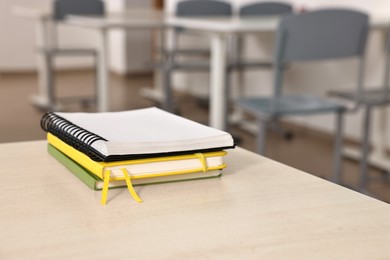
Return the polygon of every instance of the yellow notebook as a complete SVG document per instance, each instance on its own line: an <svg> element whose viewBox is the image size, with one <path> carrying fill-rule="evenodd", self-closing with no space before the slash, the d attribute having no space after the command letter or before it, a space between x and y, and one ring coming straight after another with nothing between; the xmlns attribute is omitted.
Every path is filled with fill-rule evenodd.
<svg viewBox="0 0 390 260"><path fill-rule="evenodd" d="M144 178L150 178L173 175L186 174L200 172L198 173L214 170L221 170L227 166L223 162L223 158L227 153L224 151L173 156L131 160L114 162L98 162L94 161L86 155L65 143L53 135L48 133L47 138L49 143L97 176L104 180L101 203L105 205L108 191L108 185L110 181L125 180L127 184L130 193L137 202L142 201L135 192L132 185L132 180Z"/></svg>

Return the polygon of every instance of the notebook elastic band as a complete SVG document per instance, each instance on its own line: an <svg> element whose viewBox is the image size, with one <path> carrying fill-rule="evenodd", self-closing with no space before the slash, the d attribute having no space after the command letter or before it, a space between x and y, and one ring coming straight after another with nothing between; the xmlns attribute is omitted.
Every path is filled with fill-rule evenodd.
<svg viewBox="0 0 390 260"><path fill-rule="evenodd" d="M127 187L131 195L135 201L139 203L143 202L141 198L139 197L134 189L129 176L127 169L123 168L121 169L124 175L126 181Z"/></svg>
<svg viewBox="0 0 390 260"><path fill-rule="evenodd" d="M106 205L108 191L110 176L110 171L108 170L106 170L104 174L104 181L103 185L101 201L101 205Z"/></svg>
<svg viewBox="0 0 390 260"><path fill-rule="evenodd" d="M202 171L205 172L208 170L207 161L203 153L195 153L195 154L199 159L201 163L202 167Z"/></svg>

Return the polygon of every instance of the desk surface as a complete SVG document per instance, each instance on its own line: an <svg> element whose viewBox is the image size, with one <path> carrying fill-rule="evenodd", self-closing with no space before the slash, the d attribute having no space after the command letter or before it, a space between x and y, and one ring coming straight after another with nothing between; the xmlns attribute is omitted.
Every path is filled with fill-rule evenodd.
<svg viewBox="0 0 390 260"><path fill-rule="evenodd" d="M78 15L69 16L65 22L68 25L91 28L114 28L119 27L152 28L160 28L166 26L180 26L189 29L211 32L227 33L268 32L274 32L277 28L280 17L276 16L244 18L234 17L220 18L222 17L184 17L166 16L162 11L145 9L129 10L119 13L109 13L103 17L90 17ZM11 11L16 15L28 18L41 19L51 18L49 9L39 9L20 6L15 6ZM386 15L378 13L370 16L370 21L371 27L380 29L389 27L390 22L390 18Z"/></svg>
<svg viewBox="0 0 390 260"><path fill-rule="evenodd" d="M201 257L210 258L235 258L242 257L255 259L270 258L332 258L336 256L341 259L390 259L390 205L333 184L313 176L238 148L230 152L226 159L228 166L222 178L187 182L135 187L145 202L140 204L135 203L125 189L110 190L108 205L104 207L99 205L100 193L89 189L46 152L46 141L0 144L0 165L1 169L0 196L0 259L27 258L44 259L113 258L144 258L185 259Z"/></svg>
<svg viewBox="0 0 390 260"><path fill-rule="evenodd" d="M141 9L139 10L128 10L124 12L118 13L109 13L102 17L98 17L78 15L72 15L68 16L64 22L65 24L74 26L99 29L104 29L121 28L125 27L129 29L133 28L140 29L163 28L165 25L165 20L164 15L162 11L154 10Z"/></svg>
<svg viewBox="0 0 390 260"><path fill-rule="evenodd" d="M188 29L197 30L206 32L227 33L240 33L263 32L276 32L280 18L280 16L249 17L239 18L241 17L230 17L226 18L216 17L176 17L172 16L165 19L166 26L179 26ZM382 14L370 16L370 27L374 29L388 29L390 22L390 17Z"/></svg>
<svg viewBox="0 0 390 260"><path fill-rule="evenodd" d="M121 27L141 29L160 28L165 26L163 12L158 10L140 9L133 9L122 12L111 12L102 17L78 15L69 15L66 20L61 22L69 25L88 28L99 29L119 28ZM21 17L33 19L39 19L44 20L53 17L49 9L41 9L19 6L15 6L12 10L13 14Z"/></svg>
<svg viewBox="0 0 390 260"><path fill-rule="evenodd" d="M179 26L184 28L202 31L211 32L229 33L252 32L275 32L277 28L280 18L280 16L265 16L267 17L246 18L230 17L226 18L216 17L167 17L165 21L167 25L172 26Z"/></svg>

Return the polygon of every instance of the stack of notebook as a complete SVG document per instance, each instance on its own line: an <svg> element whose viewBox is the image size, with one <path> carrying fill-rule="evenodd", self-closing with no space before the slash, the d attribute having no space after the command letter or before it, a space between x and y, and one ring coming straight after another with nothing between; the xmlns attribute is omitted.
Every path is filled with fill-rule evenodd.
<svg viewBox="0 0 390 260"><path fill-rule="evenodd" d="M66 167L88 186L95 190L102 190L101 204L106 204L108 188L127 187L133 198L138 202L142 202L132 186L177 181L220 177L222 169L226 167L222 157L227 154L225 149L234 148L234 142L230 134L197 123L156 108L148 108L123 112L93 113L57 113L51 112L44 115L41 121L42 128L47 132L48 152Z"/></svg>

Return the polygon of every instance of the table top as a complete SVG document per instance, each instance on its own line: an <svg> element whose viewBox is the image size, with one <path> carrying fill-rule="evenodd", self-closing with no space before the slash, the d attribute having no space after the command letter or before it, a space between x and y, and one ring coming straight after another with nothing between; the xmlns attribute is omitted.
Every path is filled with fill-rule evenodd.
<svg viewBox="0 0 390 260"><path fill-rule="evenodd" d="M162 11L144 10L133 10L120 13L110 13L103 17L75 15L68 16L64 23L68 25L72 25L81 27L96 28L116 28L125 27L129 28L134 27L151 28L155 27L159 28L166 27L175 27L179 26L189 29L204 31L229 33L248 32L274 32L277 28L280 16L275 16L255 18L246 18L230 17L226 18L216 17L195 17L187 18L164 15Z"/></svg>
<svg viewBox="0 0 390 260"><path fill-rule="evenodd" d="M148 9L131 9L124 12L116 13L109 13L103 17L99 17L76 15L69 16L64 22L64 24L82 27L99 29L124 27L145 29L156 28L180 26L189 29L201 31L223 33L274 32L277 28L280 16L250 17L241 18L236 16L228 17L179 17L168 15L164 15L163 11ZM50 9L41 9L19 6L15 6L12 11L16 15L27 18L44 19L51 17ZM370 21L371 27L379 29L388 28L390 24L390 18L388 15L379 13L370 15Z"/></svg>
<svg viewBox="0 0 390 260"><path fill-rule="evenodd" d="M132 9L121 12L110 12L103 16L70 15L63 21L60 22L67 25L97 29L125 27L141 29L160 28L165 26L164 19L164 14L162 11L149 9ZM20 6L16 6L11 9L13 14L23 18L44 20L51 19L52 15L50 9L43 9Z"/></svg>
<svg viewBox="0 0 390 260"><path fill-rule="evenodd" d="M18 5L11 7L11 13L17 16L18 16L31 19L48 19L52 17L52 15L49 6L48 6L45 8L38 8L26 6L16 6Z"/></svg>
<svg viewBox="0 0 390 260"><path fill-rule="evenodd" d="M390 206L384 203L239 148L230 151L226 159L228 166L222 178L136 187L138 193L145 201L139 205L131 199L126 189L110 190L108 206L101 206L99 202L101 193L88 188L64 167L48 154L46 141L0 144L0 165L1 169L0 196L0 259L24 259L33 257L37 259L124 258L132 257L154 259L221 258L225 259L242 257L255 259L270 258L306 258L327 259L336 257L342 259L390 259Z"/></svg>
<svg viewBox="0 0 390 260"><path fill-rule="evenodd" d="M100 29L104 28L108 29L115 28L120 28L125 27L130 29L132 28L141 29L162 28L166 26L164 13L162 11L154 10L142 9L136 10L132 9L124 12L109 13L102 17L94 16L72 15L68 16L64 22L65 24L70 25L89 28L93 28Z"/></svg>
<svg viewBox="0 0 390 260"><path fill-rule="evenodd" d="M271 32L275 32L278 27L280 16L247 17L177 17L171 16L173 17L166 17L165 22L169 26L179 26L188 29L208 32L225 33ZM370 16L370 27L373 29L387 29L390 25L390 17L383 14Z"/></svg>
<svg viewBox="0 0 390 260"><path fill-rule="evenodd" d="M64 23L68 25L75 26L98 29L109 28L127 27L144 28L155 28L179 26L196 30L207 31L227 32L248 31L275 31L280 17L275 16L259 18L250 18L240 19L236 17L229 17L225 18L217 17L178 17L166 15L161 11L146 9L133 10L135 9L119 13L109 13L102 17L93 16L73 15L68 16ZM12 11L14 15L31 19L50 19L51 13L49 9L32 8L25 6L15 6Z"/></svg>
<svg viewBox="0 0 390 260"><path fill-rule="evenodd" d="M213 32L226 33L253 32L274 32L277 28L281 16L250 17L246 18L232 17L176 17L172 16L166 18L166 24L170 26L179 26L188 29Z"/></svg>
<svg viewBox="0 0 390 260"><path fill-rule="evenodd" d="M104 16L69 15L63 23L70 25L82 27L99 29L104 28L127 27L138 27L140 26L148 28L152 27L175 26L179 25L183 27L190 28L197 30L207 30L224 32L243 31L275 31L280 17L249 18L241 19L234 17L229 17L225 18L217 17L178 17L166 15L161 11L146 9L133 10L122 12L108 13ZM50 19L51 13L49 9L32 8L20 6L15 6L12 11L15 15L26 18L35 19Z"/></svg>

